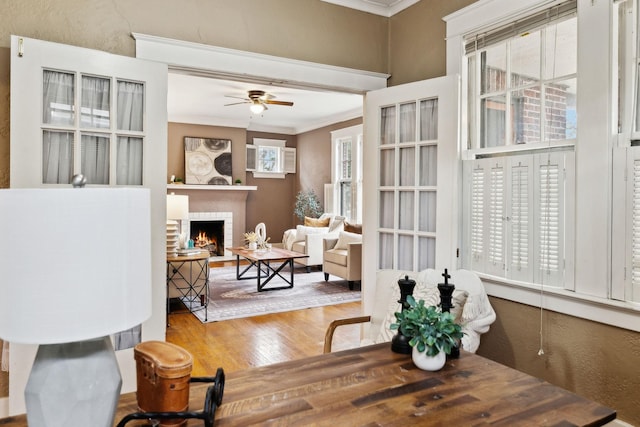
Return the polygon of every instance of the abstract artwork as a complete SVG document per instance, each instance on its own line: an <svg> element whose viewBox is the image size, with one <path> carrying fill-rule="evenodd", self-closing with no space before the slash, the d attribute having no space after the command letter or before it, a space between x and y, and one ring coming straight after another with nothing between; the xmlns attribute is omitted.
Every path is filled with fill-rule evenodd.
<svg viewBox="0 0 640 427"><path fill-rule="evenodd" d="M185 137L185 184L232 185L232 165L231 140L225 139Z"/></svg>

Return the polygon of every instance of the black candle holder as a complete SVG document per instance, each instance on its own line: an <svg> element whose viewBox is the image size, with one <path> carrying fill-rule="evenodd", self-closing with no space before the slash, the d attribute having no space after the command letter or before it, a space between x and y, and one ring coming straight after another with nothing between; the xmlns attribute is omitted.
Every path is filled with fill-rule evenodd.
<svg viewBox="0 0 640 427"><path fill-rule="evenodd" d="M451 309L454 308L452 301L452 296L455 289L455 285L447 282L451 277L448 273L448 269L444 269L444 273L442 275L444 278L444 283L440 283L437 285L440 292L441 306L442 312L450 312ZM453 347L449 356L452 358L458 358L460 353L459 352L460 343L459 340L457 346Z"/></svg>
<svg viewBox="0 0 640 427"><path fill-rule="evenodd" d="M407 296L412 295L416 284L416 282L407 276L404 277L406 278L398 280L398 284L400 291L400 298L397 302L401 304L401 311L403 311L410 306L407 301ZM403 335L399 328L397 334L392 338L391 345L392 352L403 354L411 354L412 348L409 344L410 339Z"/></svg>

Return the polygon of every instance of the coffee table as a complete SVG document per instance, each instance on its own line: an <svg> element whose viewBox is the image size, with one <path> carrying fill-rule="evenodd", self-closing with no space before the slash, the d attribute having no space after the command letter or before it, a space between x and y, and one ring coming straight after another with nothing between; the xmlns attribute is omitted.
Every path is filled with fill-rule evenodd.
<svg viewBox="0 0 640 427"><path fill-rule="evenodd" d="M293 260L308 257L308 255L279 248L273 248L266 250L252 250L242 247L232 247L226 249L236 255L236 279L257 279L257 288L258 292L282 289L288 289L294 287L294 275ZM274 277L280 277L289 285L285 286L279 286L265 287ZM251 263L244 270L240 271L240 267L241 257ZM285 266L289 266L290 272L290 277L288 278L280 274L282 270ZM249 272L255 267L257 274L254 276L249 276ZM271 265L272 261L276 264L275 268Z"/></svg>

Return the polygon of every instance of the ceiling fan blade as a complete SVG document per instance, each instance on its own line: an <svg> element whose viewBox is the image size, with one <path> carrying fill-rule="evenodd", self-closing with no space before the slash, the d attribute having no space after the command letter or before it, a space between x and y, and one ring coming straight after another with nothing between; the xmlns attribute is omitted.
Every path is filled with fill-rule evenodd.
<svg viewBox="0 0 640 427"><path fill-rule="evenodd" d="M241 97L230 95L223 95L226 97L232 98L239 99L247 101L249 101L251 100L245 97Z"/></svg>
<svg viewBox="0 0 640 427"><path fill-rule="evenodd" d="M224 104L224 106L229 106L243 104L252 103L249 101L244 101L242 102L237 102L228 104Z"/></svg>
<svg viewBox="0 0 640 427"><path fill-rule="evenodd" d="M289 106L293 106L294 104L295 103L286 101L268 100L264 100L264 103L269 104L276 105Z"/></svg>

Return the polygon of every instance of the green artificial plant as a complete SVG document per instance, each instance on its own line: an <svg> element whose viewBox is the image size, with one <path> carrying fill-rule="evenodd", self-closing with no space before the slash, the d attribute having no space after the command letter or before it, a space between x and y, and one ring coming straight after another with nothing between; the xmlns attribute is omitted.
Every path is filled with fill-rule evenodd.
<svg viewBox="0 0 640 427"><path fill-rule="evenodd" d="M429 356L434 356L443 350L446 354L450 354L452 349L456 346L463 335L460 325L456 324L454 316L448 312L442 312L438 307L432 306L425 306L424 300L416 301L412 294L407 297L408 307L403 311L395 313L396 321L390 325L390 329L395 330L399 330L406 337L410 339L409 343L412 347L416 347L419 352L425 352Z"/></svg>
<svg viewBox="0 0 640 427"><path fill-rule="evenodd" d="M318 218L323 213L323 209L319 199L313 189L306 191L299 191L296 197L296 201L294 211L294 213L300 221L303 221L305 217Z"/></svg>

